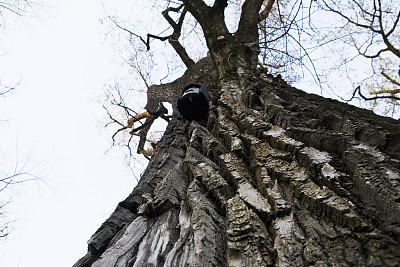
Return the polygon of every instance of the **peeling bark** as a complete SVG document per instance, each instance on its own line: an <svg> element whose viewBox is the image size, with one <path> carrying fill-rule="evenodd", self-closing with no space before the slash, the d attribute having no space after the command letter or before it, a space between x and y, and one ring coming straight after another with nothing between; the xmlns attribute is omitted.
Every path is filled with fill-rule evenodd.
<svg viewBox="0 0 400 267"><path fill-rule="evenodd" d="M389 118L380 117L368 111L297 90L279 79L257 71L243 73L239 70L237 75L226 76L210 88L213 99L208 119L200 123L184 121L176 111L147 168L133 192L117 206L116 210L90 239L88 254L73 266L317 266L397 266L400 262L400 131L399 122Z"/></svg>

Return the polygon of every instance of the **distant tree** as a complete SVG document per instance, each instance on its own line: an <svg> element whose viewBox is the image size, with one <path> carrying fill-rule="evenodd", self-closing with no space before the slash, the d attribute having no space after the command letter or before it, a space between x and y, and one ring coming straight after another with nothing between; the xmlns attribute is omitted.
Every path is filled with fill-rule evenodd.
<svg viewBox="0 0 400 267"><path fill-rule="evenodd" d="M7 205L12 201L8 197L7 191L16 185L31 181L39 181L43 178L35 172L38 166L39 165L31 161L31 154L25 155L24 159L18 155L18 151L13 152L5 151L0 145L0 239L4 239L9 235L12 228L12 220L7 215ZM32 12L39 5L37 1L35 2L27 0L16 0L14 1L4 1L0 2L0 35L8 34L3 30L7 27L13 27L8 25L7 24L14 19L12 18L26 16ZM5 83L0 76L0 98L9 96L19 84L18 82L11 86ZM0 123L4 123L3 118L0 118Z"/></svg>
<svg viewBox="0 0 400 267"><path fill-rule="evenodd" d="M38 1L22 0L15 0L11 1L4 1L0 2L0 16L2 20L2 22L0 26L3 27L8 23L6 22L10 19L10 15L12 16L16 16L20 17L27 16L32 11L39 5Z"/></svg>
<svg viewBox="0 0 400 267"><path fill-rule="evenodd" d="M32 160L32 153L21 157L17 150L14 154L10 151L4 151L0 145L0 217L0 239L5 239L11 232L13 222L7 215L7 206L12 200L13 191L16 190L15 186L28 182L36 181L37 182L42 181L43 177L38 174L38 167L42 162L37 163Z"/></svg>
<svg viewBox="0 0 400 267"><path fill-rule="evenodd" d="M0 1L0 36L8 34L7 29L13 27L13 23L16 18L22 18L30 15L34 13L39 5L39 0L35 1L25 0L15 0L11 1ZM14 90L18 84L18 82L11 85L7 82L4 81L4 77L0 77L0 97L6 96L6 95ZM7 52L2 51L2 47L0 47L0 56L5 56Z"/></svg>

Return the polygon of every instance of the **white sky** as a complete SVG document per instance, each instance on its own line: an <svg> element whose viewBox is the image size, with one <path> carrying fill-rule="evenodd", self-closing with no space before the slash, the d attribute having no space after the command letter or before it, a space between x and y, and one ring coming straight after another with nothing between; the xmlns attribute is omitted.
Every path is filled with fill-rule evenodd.
<svg viewBox="0 0 400 267"><path fill-rule="evenodd" d="M104 116L104 111L98 101L103 92L103 85L124 72L115 62L116 55L108 44L104 44L104 27L98 22L104 15L100 1L55 0L51 2L52 8L47 8L45 14L35 18L26 18L24 23L10 25L10 34L0 36L1 44L8 54L0 58L0 75L11 77L21 77L22 81L14 94L0 100L0 121L0 133L0 150L13 160L18 153L19 162L24 162L24 157L32 155L29 164L42 163L35 171L45 175L45 183L32 183L14 187L9 193L13 195L12 202L7 209L13 211L8 216L15 221L15 229L6 241L0 243L0 266L45 267L70 266L86 253L87 247L86 243L89 238L114 209L119 201L123 200L132 190L136 182L133 176L127 169L122 155L116 151L106 152L110 145L110 136L103 131L99 122ZM126 8L128 1L112 1L113 5ZM139 176L143 166L135 173ZM6 201L2 193L0 201Z"/></svg>

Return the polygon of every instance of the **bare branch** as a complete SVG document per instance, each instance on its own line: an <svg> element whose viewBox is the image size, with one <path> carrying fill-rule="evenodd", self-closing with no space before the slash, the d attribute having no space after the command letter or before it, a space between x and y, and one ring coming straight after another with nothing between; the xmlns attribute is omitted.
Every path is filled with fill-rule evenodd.
<svg viewBox="0 0 400 267"><path fill-rule="evenodd" d="M387 48L380 49L376 54L372 55L370 55L366 54L366 51L364 52L361 51L359 47L355 44L354 45L354 46L359 54L366 58L371 58L369 59L377 58L384 52L390 51L390 49L386 47Z"/></svg>
<svg viewBox="0 0 400 267"><path fill-rule="evenodd" d="M382 37L384 42L389 50L398 57L400 57L400 50L395 48L388 38L389 35L385 34L384 29L382 14L382 7L381 0L378 0L379 9L378 10L378 17L380 30L379 32ZM398 21L398 18L397 19ZM396 23L397 25L397 22Z"/></svg>
<svg viewBox="0 0 400 267"><path fill-rule="evenodd" d="M173 12L178 12L183 6L182 4L180 7L173 9L174 8L169 8L162 12L162 13L164 17L174 29L174 32L168 38L169 42L171 45L175 50L182 60L188 69L194 70L195 68L195 63L189 56L186 51L184 47L180 44L179 39L181 32L181 30L185 16L187 12L187 8L184 8L180 17L178 23L175 23L169 15L168 12L172 11Z"/></svg>
<svg viewBox="0 0 400 267"><path fill-rule="evenodd" d="M385 99L400 100L400 98L395 96L391 96L385 95L381 96L369 97L364 96L361 92L360 86L358 86L353 92L353 93L352 97L348 100L345 101L348 102L354 99L357 92L358 92L359 96L361 96L361 98L367 101L375 100L380 99Z"/></svg>
<svg viewBox="0 0 400 267"><path fill-rule="evenodd" d="M185 49L180 43L178 39L180 38L181 30L187 10L188 9L184 8L179 19L177 24L169 15L168 12L178 12L182 9L183 5L179 5L181 6L175 8L169 7L161 13L174 30L172 34L168 36L164 36L164 37L151 34L147 34L147 45L150 41L150 38L157 39L163 41L168 40L171 45L177 53L181 59L188 69L195 69L195 62L190 58ZM148 48L149 50L149 45Z"/></svg>
<svg viewBox="0 0 400 267"><path fill-rule="evenodd" d="M144 45L146 45L147 50L151 49L150 48L149 42L149 38L147 38L147 42L139 35L129 30L128 29L121 26L110 16L107 17L114 23L116 27L120 29L129 33L129 34L134 36L138 38L142 41Z"/></svg>
<svg viewBox="0 0 400 267"><path fill-rule="evenodd" d="M1 90L0 92L0 96L4 97L5 95L15 90L15 87L4 87L2 92Z"/></svg>
<svg viewBox="0 0 400 267"><path fill-rule="evenodd" d="M358 27L364 28L370 30L375 33L379 34L382 38L383 42L386 46L386 48L382 49L374 55L367 55L366 52L362 53L358 47L357 49L360 53L360 54L368 58L374 58L378 57L381 53L386 51L390 51L399 58L400 56L400 50L394 47L388 38L389 35L394 31L397 24L400 18L400 12L398 13L394 24L391 30L387 33L385 33L384 26L383 18L382 5L381 0L378 0L378 5L377 7L374 0L374 14L366 13L371 15L374 19L370 21L370 25L360 23L354 20L347 16L342 12L333 8L324 0L323 1L324 5L326 6L328 10L334 13L339 15L350 23ZM378 17L379 29L374 28L373 22L375 17ZM361 5L357 4L362 11L360 12L366 12L359 6Z"/></svg>
<svg viewBox="0 0 400 267"><path fill-rule="evenodd" d="M3 89L0 89L0 97L4 97L6 94L10 93L15 90L20 83L21 81L21 77L18 82L17 82L12 86L8 86L1 83L1 79L0 82L0 87Z"/></svg>
<svg viewBox="0 0 400 267"><path fill-rule="evenodd" d="M348 16L347 16L341 12L333 8L329 5L328 4L325 0L323 0L324 5L328 8L328 10L336 14L337 14L346 20L350 23L354 25L359 27L368 29L376 33L380 33L380 30L376 30L372 25L368 25L357 22L353 20Z"/></svg>
<svg viewBox="0 0 400 267"><path fill-rule="evenodd" d="M400 86L400 82L397 81L391 77L383 71L381 71L381 74L388 80L392 83L396 85ZM395 94L400 93L400 88L399 90L395 90L393 91Z"/></svg>
<svg viewBox="0 0 400 267"><path fill-rule="evenodd" d="M398 23L400 19L400 10L397 15L396 19L391 30L389 30L389 32L385 35L388 37L393 33L396 28Z"/></svg>
<svg viewBox="0 0 400 267"><path fill-rule="evenodd" d="M268 0L268 2L264 9L263 10L259 15L259 22L265 20L269 15L272 9L273 5L275 2L275 0Z"/></svg>
<svg viewBox="0 0 400 267"><path fill-rule="evenodd" d="M167 21L172 27L174 30L174 32L180 33L181 27L183 22L184 16L181 16L178 23L177 23L170 17L168 13L171 12L179 12L182 7L184 6L183 4L178 7L174 8L173 7L169 7L163 11L162 10L162 14ZM186 12L185 9L184 12Z"/></svg>

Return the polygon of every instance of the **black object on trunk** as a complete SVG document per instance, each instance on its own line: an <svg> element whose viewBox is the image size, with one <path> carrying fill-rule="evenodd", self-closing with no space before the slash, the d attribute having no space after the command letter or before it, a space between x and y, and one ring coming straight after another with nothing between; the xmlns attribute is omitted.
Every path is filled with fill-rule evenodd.
<svg viewBox="0 0 400 267"><path fill-rule="evenodd" d="M210 97L207 90L204 86L200 84L195 84L193 83L186 86L182 92L181 96L178 99L177 105L180 113L186 120L190 121L194 120L199 121L203 120L207 115L209 110L209 103Z"/></svg>

